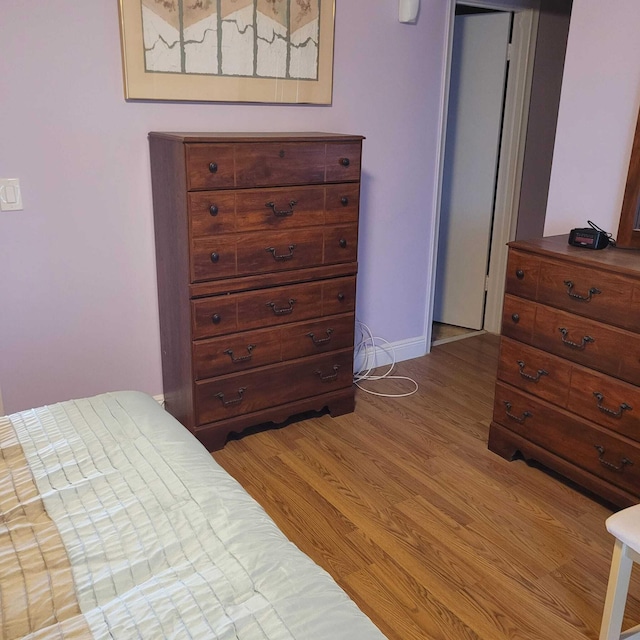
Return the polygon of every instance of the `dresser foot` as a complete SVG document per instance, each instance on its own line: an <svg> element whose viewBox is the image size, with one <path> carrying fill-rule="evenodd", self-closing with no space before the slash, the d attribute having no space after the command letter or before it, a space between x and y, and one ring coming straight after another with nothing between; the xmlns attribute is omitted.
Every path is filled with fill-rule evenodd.
<svg viewBox="0 0 640 640"><path fill-rule="evenodd" d="M329 414L333 417L353 412L355 407L354 396L354 386L328 393L265 409L257 412L241 415L225 420L200 426L195 429L194 435L210 452L223 448L231 433L242 435L251 433L253 428L260 429L275 425L280 425L288 421L303 418L306 413L321 412L328 408Z"/></svg>
<svg viewBox="0 0 640 640"><path fill-rule="evenodd" d="M519 450L519 444L512 439L510 432L492 421L490 428L488 442L488 449L494 453L509 461L513 461L518 456Z"/></svg>
<svg viewBox="0 0 640 640"><path fill-rule="evenodd" d="M520 457L528 464L533 461L545 468L552 471L565 478L573 488L586 493L592 498L597 498L609 507L625 508L638 503L638 496L627 491L585 470L538 445L523 438L496 423L491 423L488 447L491 451L510 461Z"/></svg>
<svg viewBox="0 0 640 640"><path fill-rule="evenodd" d="M344 393L337 392L329 403L328 401L327 407L330 415L334 418L338 416L353 412L355 408L355 395L353 389L347 389Z"/></svg>

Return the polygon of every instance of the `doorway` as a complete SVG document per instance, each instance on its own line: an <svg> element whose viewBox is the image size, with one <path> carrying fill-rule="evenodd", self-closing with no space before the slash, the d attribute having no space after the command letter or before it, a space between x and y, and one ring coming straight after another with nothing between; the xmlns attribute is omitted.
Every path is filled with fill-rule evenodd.
<svg viewBox="0 0 640 640"><path fill-rule="evenodd" d="M444 92L440 181L441 188L434 225L434 249L431 279L433 299L427 329L431 344L442 338L441 332L445 331L445 341L484 330L495 333L500 331L508 241L542 234L561 84L572 0L450 0L449 58L445 72L448 82ZM456 131L447 124L456 121L448 116L454 105L448 99L456 100L455 51L460 30L456 28L456 22L470 21L462 15L511 15L511 28L503 90L502 116L494 183L484 189L494 188L492 203L487 205L489 222L479 231L462 216L461 231L455 231L446 245L443 239L452 226L448 210L447 172L456 162L444 161ZM468 263L469 249L463 249L460 233L466 233L473 241L479 238L487 249L483 266L475 266L472 272L449 278L455 293L462 298L464 311L474 297L474 323L455 318L452 325L436 322L447 318L440 310L447 260L454 262L458 271ZM466 295L464 286L473 279L478 289ZM472 184L458 179L464 185ZM473 121L475 115L467 116Z"/></svg>
<svg viewBox="0 0 640 640"><path fill-rule="evenodd" d="M440 340L483 330L492 232L495 213L495 201L507 82L509 78L509 56L514 12L478 8L457 4L455 13L450 70L449 94L441 197L434 309L434 335Z"/></svg>

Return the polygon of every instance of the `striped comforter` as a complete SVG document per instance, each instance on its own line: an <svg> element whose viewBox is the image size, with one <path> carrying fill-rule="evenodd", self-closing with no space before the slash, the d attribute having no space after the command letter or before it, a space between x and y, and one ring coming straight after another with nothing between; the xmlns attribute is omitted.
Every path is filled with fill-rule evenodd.
<svg viewBox="0 0 640 640"><path fill-rule="evenodd" d="M383 636L324 571L292 545L238 483L216 464L206 450L150 397L136 392L119 392L53 405L0 418L0 637L4 639L77 638L171 638L268 640L383 640Z"/></svg>

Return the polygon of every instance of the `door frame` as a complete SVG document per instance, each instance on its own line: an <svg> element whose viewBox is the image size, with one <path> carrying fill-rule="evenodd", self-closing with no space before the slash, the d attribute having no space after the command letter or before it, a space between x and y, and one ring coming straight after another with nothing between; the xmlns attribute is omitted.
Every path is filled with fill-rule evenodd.
<svg viewBox="0 0 640 640"><path fill-rule="evenodd" d="M427 282L428 290L426 298L425 329L427 352L431 350L431 342L439 228L440 222L448 107L455 12L457 4L514 12L513 35L510 51L510 64L505 101L495 207L487 283L487 296L485 310L484 329L499 334L501 319L507 256L507 243L515 237L528 115L539 12L539 0L449 0L449 9L447 19L442 89L440 97L440 112L438 152L437 185L434 195L434 212L430 237L431 259L430 272Z"/></svg>

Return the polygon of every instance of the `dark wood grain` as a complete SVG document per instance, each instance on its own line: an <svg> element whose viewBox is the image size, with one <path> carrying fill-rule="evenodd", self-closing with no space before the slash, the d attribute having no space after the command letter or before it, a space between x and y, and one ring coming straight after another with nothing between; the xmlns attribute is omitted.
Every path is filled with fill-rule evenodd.
<svg viewBox="0 0 640 640"><path fill-rule="evenodd" d="M500 362L498 372L498 379L563 407L567 404L572 375L572 368L570 363L563 359L552 355L544 351L530 347L520 342L503 337L501 343Z"/></svg>
<svg viewBox="0 0 640 640"><path fill-rule="evenodd" d="M287 420L295 411L326 410L335 416L354 410L353 353L357 243L362 137L337 134L182 134L153 132L149 134L151 157L166 407L208 447L222 447L229 433L262 424Z"/></svg>
<svg viewBox="0 0 640 640"><path fill-rule="evenodd" d="M597 370L626 380L635 384L640 384L640 335L543 305L537 305L533 344L542 349ZM560 329L564 329L568 332L564 336Z"/></svg>
<svg viewBox="0 0 640 640"><path fill-rule="evenodd" d="M489 448L507 459L520 455L546 464L618 506L628 506L640 499L640 476L635 469L639 459L637 414L633 408L640 398L640 315L640 265L636 252L612 249L590 250L568 245L566 235L510 243L502 328L503 340L493 419L490 429Z"/></svg>
<svg viewBox="0 0 640 640"><path fill-rule="evenodd" d="M178 141L149 136L151 173L153 188L154 227L162 357L163 391L166 408L186 427L192 431L195 427L192 408L193 394L191 379L191 327L190 310L187 304L176 304L176 300L188 300L189 294L188 287L190 282L188 251L189 247L186 186L186 176L183 145Z"/></svg>

